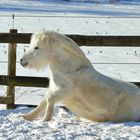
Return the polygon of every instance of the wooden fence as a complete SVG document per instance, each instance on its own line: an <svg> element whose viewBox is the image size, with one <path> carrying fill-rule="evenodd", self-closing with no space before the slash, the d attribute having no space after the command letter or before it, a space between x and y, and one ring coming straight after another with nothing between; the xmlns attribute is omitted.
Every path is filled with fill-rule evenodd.
<svg viewBox="0 0 140 140"><path fill-rule="evenodd" d="M20 76L16 76L16 51L17 43L22 44L28 44L30 43L31 33L17 33L17 30L15 29L11 29L9 33L0 33L0 43L9 43L8 50L8 75L0 75L0 85L7 85L7 93L6 97L4 96L0 96L0 104L7 104L7 108L10 109L15 107L15 99L14 101L15 95L15 86L20 86L39 87L48 87L49 83L49 79L48 78L38 77L32 77ZM130 46L133 47L140 47L140 36L93 36L75 35L71 35L67 35L67 36L73 39L78 45L83 46L104 46L123 47L121 46L126 47ZM138 85L140 88L140 82L135 82L134 84Z"/></svg>

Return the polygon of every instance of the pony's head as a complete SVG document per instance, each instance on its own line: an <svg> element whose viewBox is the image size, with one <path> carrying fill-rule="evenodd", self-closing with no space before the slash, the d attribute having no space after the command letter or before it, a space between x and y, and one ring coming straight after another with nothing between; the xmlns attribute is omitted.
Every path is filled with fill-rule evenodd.
<svg viewBox="0 0 140 140"><path fill-rule="evenodd" d="M25 67L32 68L40 69L44 67L49 64L52 66L56 67L55 68L59 65L59 70L64 67L68 67L68 69L72 68L74 69L81 66L89 66L91 65L89 61L76 43L72 40L64 35L60 34L56 32L50 31L41 31L43 32L38 32L32 35L31 42L29 50L28 50L20 61L21 65Z"/></svg>
<svg viewBox="0 0 140 140"><path fill-rule="evenodd" d="M50 32L40 31L42 32L38 32L32 35L29 49L28 50L21 59L20 62L20 64L24 67L31 68L40 69L45 67L46 65L47 67L48 61L50 59L48 59L50 51L49 44L49 36Z"/></svg>

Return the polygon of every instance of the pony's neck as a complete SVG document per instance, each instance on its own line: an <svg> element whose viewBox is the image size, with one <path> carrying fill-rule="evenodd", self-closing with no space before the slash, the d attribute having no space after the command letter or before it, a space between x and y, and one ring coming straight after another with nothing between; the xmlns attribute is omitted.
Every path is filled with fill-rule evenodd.
<svg viewBox="0 0 140 140"><path fill-rule="evenodd" d="M84 58L83 59L69 56L65 56L65 54L61 55L57 55L51 58L51 60L49 64L50 68L52 71L53 72L57 72L63 74L70 74L70 75L74 72L82 67L92 67L92 65L88 59L86 57Z"/></svg>

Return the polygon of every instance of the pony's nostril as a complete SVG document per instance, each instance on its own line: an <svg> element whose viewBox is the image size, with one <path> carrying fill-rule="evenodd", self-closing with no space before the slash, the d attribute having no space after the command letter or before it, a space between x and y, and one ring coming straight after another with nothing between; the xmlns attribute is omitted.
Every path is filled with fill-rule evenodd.
<svg viewBox="0 0 140 140"><path fill-rule="evenodd" d="M28 65L28 62L24 60L26 59L22 58L20 59L20 63L23 67L24 66Z"/></svg>
<svg viewBox="0 0 140 140"><path fill-rule="evenodd" d="M23 59L24 58L20 59L20 62L24 61L23 60Z"/></svg>

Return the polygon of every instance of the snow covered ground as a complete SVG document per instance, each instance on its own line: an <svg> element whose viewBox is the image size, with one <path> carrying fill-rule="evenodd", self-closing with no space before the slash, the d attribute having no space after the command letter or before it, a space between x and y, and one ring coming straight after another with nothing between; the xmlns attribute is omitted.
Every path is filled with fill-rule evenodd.
<svg viewBox="0 0 140 140"><path fill-rule="evenodd" d="M0 0L0 32L8 32L9 28L13 28L12 14L15 14L14 27L18 29L18 32L34 32L43 28L57 31L63 33L83 34L92 35L140 35L140 4L127 5L117 4L118 5L103 4L64 2L45 2L42 0L31 1L9 0ZM110 140L114 139L123 140L140 140L140 122L112 123L110 122L104 123L86 122L77 117L73 114L57 106L53 120L47 123L43 123L38 119L31 122L26 121L19 117L21 113L28 112L32 108L20 107L15 110L5 110L3 106L0 105L0 140L9 140L13 139L20 140L54 140L61 139L74 140L72 139L81 140L97 140ZM83 46L82 48L86 55L91 61L96 69L101 72L112 77L127 81L140 81L140 47L134 48L126 47L128 48L118 48L90 47L86 48ZM47 90L48 89L38 88L16 87L16 104L32 104L37 105L43 97ZM49 76L49 70L47 69L38 72L34 70L28 70L21 67L19 63L19 60L28 47L28 44L18 45L17 54L17 75L36 76ZM0 44L0 74L7 74L7 48L6 44ZM6 87L0 85L0 96L5 95ZM119 64L121 63L128 63L126 64Z"/></svg>
<svg viewBox="0 0 140 140"><path fill-rule="evenodd" d="M2 110L0 112L1 116L0 117L0 140L139 140L140 138L140 122L136 122L114 123L108 122L104 123L90 122L84 120L77 117L73 114L61 108L56 107L55 115L51 121L45 123L39 120L39 118L31 122L30 121L26 121L24 120L20 117L21 113L29 111L30 109L25 107L21 107L19 108L11 111L7 110L6 111Z"/></svg>

